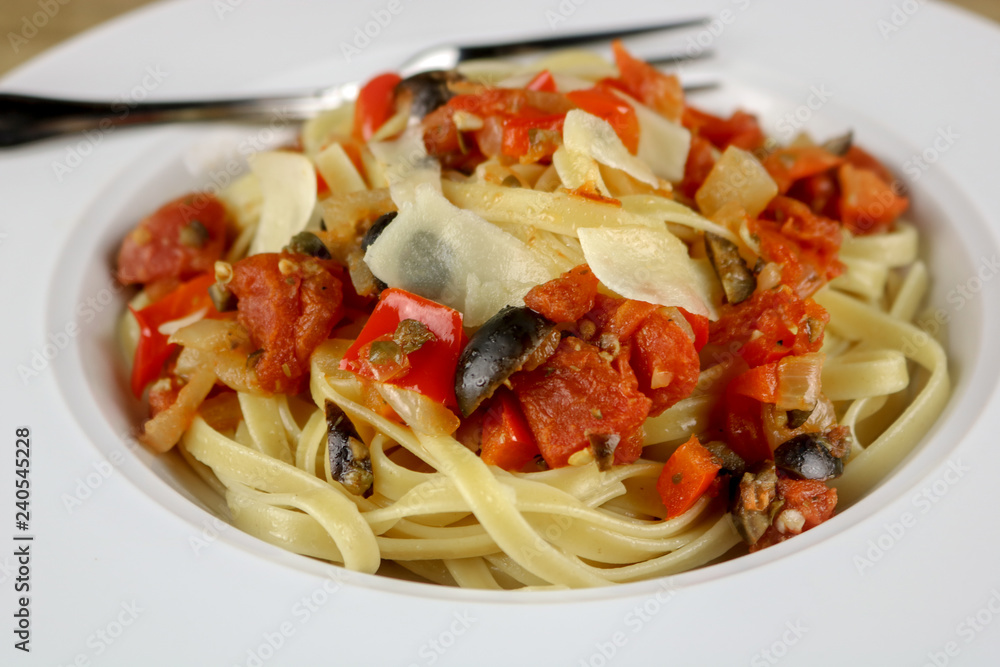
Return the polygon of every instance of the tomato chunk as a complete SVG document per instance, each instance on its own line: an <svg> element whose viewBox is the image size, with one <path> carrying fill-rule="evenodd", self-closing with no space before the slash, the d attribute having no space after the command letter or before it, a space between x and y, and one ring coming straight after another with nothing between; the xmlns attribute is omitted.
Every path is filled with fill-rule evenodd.
<svg viewBox="0 0 1000 667"><path fill-rule="evenodd" d="M792 186L798 180L823 173L843 163L843 159L818 146L798 146L783 148L773 152L764 159L762 164L774 180L778 186L780 194L785 194Z"/></svg>
<svg viewBox="0 0 1000 667"><path fill-rule="evenodd" d="M638 391L637 382L627 361L613 364L602 356L598 348L574 337L562 339L553 355L543 364L534 370L515 373L510 380L544 459L551 468L565 467L571 455L590 446L589 435L619 436L620 442L615 452L615 463L630 463L638 457L642 446L636 447L636 433L640 434L651 405L651 400Z"/></svg>
<svg viewBox="0 0 1000 667"><path fill-rule="evenodd" d="M331 260L321 260L303 254L283 252L253 255L233 264L233 278L227 287L237 297L238 319L250 332L252 342L263 351L256 359L255 367L259 384L264 391L276 393L298 393L308 372L309 357L315 348L328 337L333 327L342 316L342 285L337 276L342 274L341 267Z"/></svg>
<svg viewBox="0 0 1000 667"><path fill-rule="evenodd" d="M910 206L907 198L896 194L892 186L880 177L875 171L856 167L850 164L844 164L837 170L841 191L839 203L841 221L853 234L860 235L879 233L887 230L891 225Z"/></svg>
<svg viewBox="0 0 1000 667"><path fill-rule="evenodd" d="M840 226L834 221L816 214L805 204L789 197L778 196L771 201L760 219L751 222L751 230L760 238L761 252L765 259L782 265L782 282L792 287L800 297L807 297L831 280L842 273L844 267L838 258L841 241Z"/></svg>
<svg viewBox="0 0 1000 667"><path fill-rule="evenodd" d="M824 482L816 480L796 480L779 478L777 485L778 496L784 498L786 502L786 508L794 509L802 513L806 520L803 530L808 530L822 523L831 517L835 509L837 501L837 489L828 488Z"/></svg>
<svg viewBox="0 0 1000 667"><path fill-rule="evenodd" d="M187 280L201 273L213 271L214 264L221 256L226 238L227 211L222 203L211 194L189 194L166 204L140 222L123 240L117 259L119 281L125 284L149 283L169 279Z"/></svg>
<svg viewBox="0 0 1000 667"><path fill-rule="evenodd" d="M713 151L712 143L702 136L696 134L691 137L691 143L685 166L684 176L678 188L685 196L693 199L710 173L716 161Z"/></svg>
<svg viewBox="0 0 1000 667"><path fill-rule="evenodd" d="M631 360L641 391L653 400L649 414L656 416L682 399L689 396L697 384L700 371L700 360L693 341L683 329L660 312L653 312L644 321L632 337L633 345Z"/></svg>
<svg viewBox="0 0 1000 667"><path fill-rule="evenodd" d="M708 490L722 466L715 456L700 444L694 435L689 440L676 449L665 464L657 481L656 488L667 510L666 518L671 519L688 511L703 494Z"/></svg>
<svg viewBox="0 0 1000 667"><path fill-rule="evenodd" d="M743 111L736 111L727 120L699 110L689 105L684 108L682 124L694 133L698 134L706 139L718 149L723 150L730 145L749 151L762 147L765 141L765 136L754 116Z"/></svg>
<svg viewBox="0 0 1000 667"><path fill-rule="evenodd" d="M710 324L710 342L717 345L724 345L735 342L740 344L738 353L752 367L776 361L790 354L803 354L817 351L822 344L825 327L830 315L812 299L799 299L788 287L780 286L774 289L755 292L750 298L736 305L727 304L722 307L719 320Z"/></svg>
<svg viewBox="0 0 1000 667"><path fill-rule="evenodd" d="M582 317L593 308L599 281L587 265L580 265L563 274L557 278L532 288L525 297L525 305L557 323L574 322Z"/></svg>
<svg viewBox="0 0 1000 667"><path fill-rule="evenodd" d="M380 379L372 368L368 354L372 342L378 340L392 340L404 319L419 322L433 335L433 339L424 340L416 349L405 353L407 371L384 380L390 384L419 392L431 399L452 408L457 405L454 390L454 376L463 343L462 316L458 311L397 288L383 290L379 301L362 331L343 357L339 367L373 379Z"/></svg>
<svg viewBox="0 0 1000 667"><path fill-rule="evenodd" d="M511 471L520 470L540 453L529 426L516 398L510 390L502 387L493 395L483 418L482 427L481 457L484 462Z"/></svg>
<svg viewBox="0 0 1000 667"><path fill-rule="evenodd" d="M683 113L684 103L683 88L676 76L664 74L651 65L631 55L625 48L620 40L615 40L612 45L615 61L620 73L619 80L629 94L647 106L651 107L673 122L679 122Z"/></svg>

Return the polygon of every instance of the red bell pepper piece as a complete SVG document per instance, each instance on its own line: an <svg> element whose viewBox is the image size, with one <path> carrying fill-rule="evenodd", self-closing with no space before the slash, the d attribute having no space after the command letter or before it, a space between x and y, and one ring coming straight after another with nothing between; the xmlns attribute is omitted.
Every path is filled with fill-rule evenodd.
<svg viewBox="0 0 1000 667"><path fill-rule="evenodd" d="M536 75L525 87L526 90L548 92L557 92L557 87L553 76L549 70L543 70Z"/></svg>
<svg viewBox="0 0 1000 667"><path fill-rule="evenodd" d="M514 394L508 389L502 387L493 395L483 418L482 428L481 457L484 462L511 471L518 471L540 453L530 428Z"/></svg>
<svg viewBox="0 0 1000 667"><path fill-rule="evenodd" d="M356 99L353 133L355 137L367 141L393 114L395 110L394 101L394 93L396 85L401 81L401 77L394 73L387 73L376 76L363 86Z"/></svg>
<svg viewBox="0 0 1000 667"><path fill-rule="evenodd" d="M708 490L722 466L715 456L701 445L694 435L689 440L680 446L668 459L658 479L656 487L667 511L666 518L671 519L685 513Z"/></svg>
<svg viewBox="0 0 1000 667"><path fill-rule="evenodd" d="M376 380L370 366L361 356L362 348L378 339L389 340L396 331L401 321L408 319L420 322L434 335L434 339L426 341L417 349L407 354L409 367L407 371L388 380L389 384L416 391L437 402L453 407L457 405L454 390L454 376L463 342L462 315L457 311L397 288L391 288L382 292L380 299L368 321L355 341L346 352L340 364L341 370L348 370Z"/></svg>
<svg viewBox="0 0 1000 667"><path fill-rule="evenodd" d="M215 283L215 277L211 274L204 274L180 285L161 299L140 310L130 309L139 324L140 336L134 359L131 380L131 388L134 395L140 399L146 386L157 378L175 346L168 342L169 336L159 332L159 327L165 323L184 318L204 309L206 317L220 317L208 293L208 288Z"/></svg>

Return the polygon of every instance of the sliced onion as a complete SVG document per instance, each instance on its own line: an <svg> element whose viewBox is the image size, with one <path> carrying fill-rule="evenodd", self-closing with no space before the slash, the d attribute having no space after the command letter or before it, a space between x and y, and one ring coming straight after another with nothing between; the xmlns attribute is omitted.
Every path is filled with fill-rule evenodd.
<svg viewBox="0 0 1000 667"><path fill-rule="evenodd" d="M704 215L711 217L726 204L737 200L750 217L757 217L778 193L777 185L758 160L751 153L730 145L723 153L696 194L696 200L699 208Z"/></svg>
<svg viewBox="0 0 1000 667"><path fill-rule="evenodd" d="M438 403L415 391L383 383L374 383L375 388L385 401L404 421L408 425L415 430L430 435L449 435L455 432L460 424L459 418L442 404Z"/></svg>
<svg viewBox="0 0 1000 667"><path fill-rule="evenodd" d="M778 391L776 405L780 410L810 410L815 407L820 396L821 386L821 379L824 356L821 352L786 357L779 362L778 369Z"/></svg>

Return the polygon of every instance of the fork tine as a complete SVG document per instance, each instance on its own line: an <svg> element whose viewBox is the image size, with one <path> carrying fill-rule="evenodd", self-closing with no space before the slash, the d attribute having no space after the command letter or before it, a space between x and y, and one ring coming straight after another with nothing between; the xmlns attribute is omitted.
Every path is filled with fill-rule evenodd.
<svg viewBox="0 0 1000 667"><path fill-rule="evenodd" d="M650 26L634 27L604 31L522 40L511 42L470 46L462 46L460 58L462 60L511 56L598 42L606 42L614 39L656 32L676 30L705 24L709 20L706 16L698 18L674 21Z"/></svg>

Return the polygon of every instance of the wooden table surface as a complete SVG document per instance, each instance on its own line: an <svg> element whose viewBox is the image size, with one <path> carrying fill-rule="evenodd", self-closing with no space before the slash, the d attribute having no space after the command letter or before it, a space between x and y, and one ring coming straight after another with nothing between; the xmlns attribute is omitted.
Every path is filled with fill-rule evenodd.
<svg viewBox="0 0 1000 667"><path fill-rule="evenodd" d="M0 32L3 36L3 43L0 47L0 76L36 55L76 34L111 18L148 3L152 0L70 0L65 4L52 0L46 5L59 8L30 39L19 39L20 34L32 32L24 27L24 20L31 21L32 17L41 10L38 0L2 0L0 7ZM948 0L948 1L1000 22L1000 0Z"/></svg>

